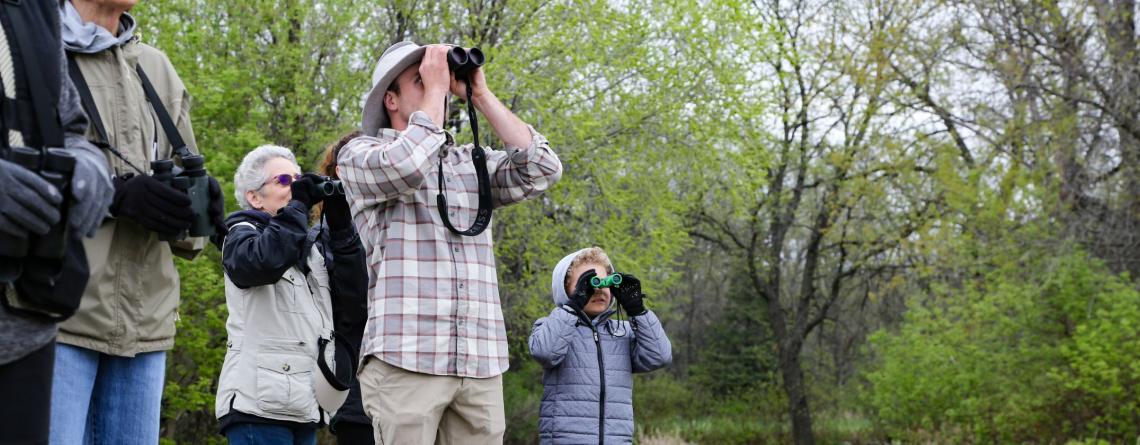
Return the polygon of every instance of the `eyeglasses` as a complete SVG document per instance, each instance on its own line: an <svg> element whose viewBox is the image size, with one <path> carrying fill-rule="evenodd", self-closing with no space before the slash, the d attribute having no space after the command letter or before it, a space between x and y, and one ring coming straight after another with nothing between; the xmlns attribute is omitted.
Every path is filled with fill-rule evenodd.
<svg viewBox="0 0 1140 445"><path fill-rule="evenodd" d="M270 183L275 182L283 186L290 186L292 182L293 182L301 177L301 174L282 174L273 176L268 179L259 186L255 191L260 191L264 187Z"/></svg>

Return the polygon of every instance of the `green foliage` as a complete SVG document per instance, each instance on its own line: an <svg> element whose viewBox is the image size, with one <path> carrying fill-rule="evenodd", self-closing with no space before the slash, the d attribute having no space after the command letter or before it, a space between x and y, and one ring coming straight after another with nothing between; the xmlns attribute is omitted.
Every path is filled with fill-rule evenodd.
<svg viewBox="0 0 1140 445"><path fill-rule="evenodd" d="M226 349L225 323L226 315L223 279L219 264L219 252L210 248L193 261L177 260L176 264L181 278L182 300L176 325L177 335L174 352L168 355L162 414L164 427L163 439L192 438L194 443L221 442L213 416L217 381Z"/></svg>
<svg viewBox="0 0 1140 445"><path fill-rule="evenodd" d="M504 375L503 380L504 401L506 408L506 422L508 426L505 439L506 443L519 444L526 444L537 443L538 437L538 416L543 393L542 376L542 367L535 360L527 360L521 362L517 367L512 364L512 369Z"/></svg>
<svg viewBox="0 0 1140 445"><path fill-rule="evenodd" d="M1140 295L1125 279L1107 272L1102 264L1079 252L1068 252L1055 257L1038 257L1016 267L1007 266L988 273L975 286L939 296L944 304L912 308L898 332L880 331L871 338L870 346L879 358L878 365L866 374L868 385L864 400L881 428L893 437L929 440L930 436L913 435L917 430L940 435L948 440L981 443L1022 442L1044 437L1059 438L1101 437L1127 441L1137 436L1137 368L1131 358L1138 352L1134 325L1140 322Z"/></svg>
<svg viewBox="0 0 1140 445"><path fill-rule="evenodd" d="M698 358L689 370L692 383L708 398L727 398L733 395L778 392L778 368L776 362L776 346L766 326L756 314L764 313L757 302L733 301L713 328L709 343L698 352ZM749 295L746 288L739 295Z"/></svg>

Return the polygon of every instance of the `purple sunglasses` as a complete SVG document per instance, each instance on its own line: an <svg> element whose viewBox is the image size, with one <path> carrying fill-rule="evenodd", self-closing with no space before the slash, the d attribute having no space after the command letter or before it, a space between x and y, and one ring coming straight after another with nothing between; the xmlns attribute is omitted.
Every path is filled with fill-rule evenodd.
<svg viewBox="0 0 1140 445"><path fill-rule="evenodd" d="M290 186L295 180L299 179L303 175L299 174L279 174L271 177L264 182L258 187L258 191L265 186L271 183L271 182L275 182L283 186Z"/></svg>

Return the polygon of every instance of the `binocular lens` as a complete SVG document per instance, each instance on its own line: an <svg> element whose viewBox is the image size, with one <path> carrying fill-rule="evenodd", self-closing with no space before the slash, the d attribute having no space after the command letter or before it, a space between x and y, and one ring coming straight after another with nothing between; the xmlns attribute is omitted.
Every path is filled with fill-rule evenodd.
<svg viewBox="0 0 1140 445"><path fill-rule="evenodd" d="M448 60L449 66L453 71L457 68L467 64L469 60L468 53L465 49L457 46L451 48L448 54Z"/></svg>
<svg viewBox="0 0 1140 445"><path fill-rule="evenodd" d="M454 72L459 77L463 77L468 75L483 64L485 60L484 55L479 48L471 48L467 49L454 45L448 53L448 63L450 71Z"/></svg>
<svg viewBox="0 0 1140 445"><path fill-rule="evenodd" d="M337 195L344 195L345 193L343 183L339 180L328 177L322 177L323 181L317 184L322 194L326 197Z"/></svg>
<svg viewBox="0 0 1140 445"><path fill-rule="evenodd" d="M484 55L479 48L472 47L467 51L469 59L469 63L476 67L482 66L485 60Z"/></svg>
<svg viewBox="0 0 1140 445"><path fill-rule="evenodd" d="M622 281L622 274L614 274L604 278L598 277L591 277L590 284L595 288L602 288L611 287L616 285L620 285Z"/></svg>
<svg viewBox="0 0 1140 445"><path fill-rule="evenodd" d="M333 180L335 181L327 181L320 184L323 193L330 196L336 194L344 194L342 182Z"/></svg>

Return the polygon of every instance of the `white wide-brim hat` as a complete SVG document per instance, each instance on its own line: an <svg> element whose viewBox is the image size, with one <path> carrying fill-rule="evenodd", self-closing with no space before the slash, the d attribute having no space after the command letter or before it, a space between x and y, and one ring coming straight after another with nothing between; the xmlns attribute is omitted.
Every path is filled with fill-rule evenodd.
<svg viewBox="0 0 1140 445"><path fill-rule="evenodd" d="M376 65L372 74L372 87L365 100L361 128L364 134L370 136L375 136L381 128L389 128L390 124L383 102L385 94L391 84L404 70L420 61L425 53L425 47L409 41L403 41L392 45L384 51Z"/></svg>

